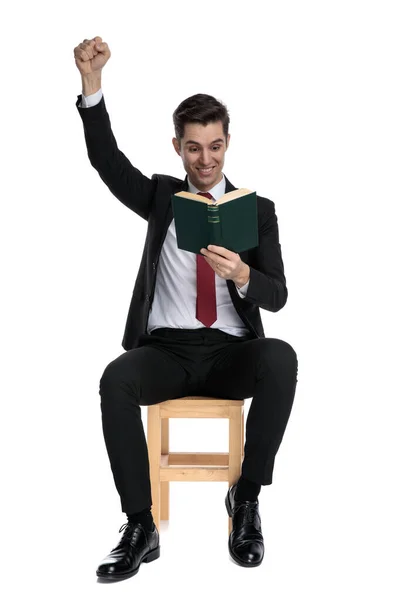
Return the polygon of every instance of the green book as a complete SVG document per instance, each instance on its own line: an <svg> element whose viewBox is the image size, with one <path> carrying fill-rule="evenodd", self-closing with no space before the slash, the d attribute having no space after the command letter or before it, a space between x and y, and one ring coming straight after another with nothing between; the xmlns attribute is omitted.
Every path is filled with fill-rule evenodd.
<svg viewBox="0 0 400 600"><path fill-rule="evenodd" d="M221 246L238 253L258 246L258 224L256 192L245 188L241 188L224 194L215 204L212 199L184 191L171 195L172 208L175 221L177 244L180 249L199 254L202 247L206 248L209 244Z"/></svg>

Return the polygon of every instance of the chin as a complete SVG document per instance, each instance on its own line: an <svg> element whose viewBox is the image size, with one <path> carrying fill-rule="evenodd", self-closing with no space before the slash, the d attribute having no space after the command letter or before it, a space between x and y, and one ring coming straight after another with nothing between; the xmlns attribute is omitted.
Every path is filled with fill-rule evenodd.
<svg viewBox="0 0 400 600"><path fill-rule="evenodd" d="M194 180L199 184L197 187L202 186L206 186L210 188L214 186L221 178L221 172L219 171L215 173L213 173L211 177L207 178L204 178L199 175L197 171L196 172L194 176Z"/></svg>

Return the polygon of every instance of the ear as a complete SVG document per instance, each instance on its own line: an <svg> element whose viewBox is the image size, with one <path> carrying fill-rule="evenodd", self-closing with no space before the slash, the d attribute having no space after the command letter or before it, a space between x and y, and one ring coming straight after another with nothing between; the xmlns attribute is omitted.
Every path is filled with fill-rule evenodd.
<svg viewBox="0 0 400 600"><path fill-rule="evenodd" d="M230 134L228 134L227 139L226 145L226 149L228 149L230 140L230 136L231 138Z"/></svg>
<svg viewBox="0 0 400 600"><path fill-rule="evenodd" d="M179 143L176 137L175 137L171 139L175 150L180 157L181 154L179 144Z"/></svg>

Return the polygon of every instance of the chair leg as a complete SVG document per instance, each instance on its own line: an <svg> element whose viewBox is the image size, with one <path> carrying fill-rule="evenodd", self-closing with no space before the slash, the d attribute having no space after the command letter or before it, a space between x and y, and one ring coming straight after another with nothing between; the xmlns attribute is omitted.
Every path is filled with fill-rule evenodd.
<svg viewBox="0 0 400 600"><path fill-rule="evenodd" d="M243 417L242 406L230 407L229 412L229 455L228 478L228 487L236 483L240 476L242 459L243 435ZM228 534L230 534L232 530L232 520L230 516L228 519Z"/></svg>
<svg viewBox="0 0 400 600"><path fill-rule="evenodd" d="M160 481L160 520L169 520L170 496L170 481ZM169 455L169 418L161 418L161 455Z"/></svg>
<svg viewBox="0 0 400 600"><path fill-rule="evenodd" d="M161 447L161 425L160 408L159 404L148 406L147 431L147 441L149 460L151 486L152 504L151 512L157 528L159 529L160 525L160 469Z"/></svg>
<svg viewBox="0 0 400 600"><path fill-rule="evenodd" d="M241 407L241 447L242 461L243 463L244 455L244 413L244 409L245 408Z"/></svg>

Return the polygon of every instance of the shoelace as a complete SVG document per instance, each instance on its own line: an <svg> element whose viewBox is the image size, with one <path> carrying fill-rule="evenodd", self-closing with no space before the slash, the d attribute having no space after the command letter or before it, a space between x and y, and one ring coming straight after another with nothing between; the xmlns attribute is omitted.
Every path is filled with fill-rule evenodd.
<svg viewBox="0 0 400 600"><path fill-rule="evenodd" d="M119 531L120 533L126 528L132 525L130 524L132 523L126 522L128 523L124 523L120 528Z"/></svg>
<svg viewBox="0 0 400 600"><path fill-rule="evenodd" d="M244 523L254 524L255 519L257 514L257 510L255 506L254 505L244 504L240 504L237 508L235 512L237 512L242 509L244 513L243 517Z"/></svg>
<svg viewBox="0 0 400 600"><path fill-rule="evenodd" d="M120 533L125 529L123 536L124 539L124 537L129 531L129 530L133 528L133 524L129 522L127 522L122 525L119 530ZM131 543L139 534L139 531L135 528L135 529L133 532Z"/></svg>
<svg viewBox="0 0 400 600"><path fill-rule="evenodd" d="M256 514L256 509L253 507L249 506L245 511L244 518L245 522L249 523L250 524L254 524L254 522L257 512Z"/></svg>
<svg viewBox="0 0 400 600"><path fill-rule="evenodd" d="M123 530L124 531L123 535L118 543L112 550L112 552L119 550L124 546L127 535L133 528L133 524L128 522L126 522L120 527L119 532L120 534ZM135 541L139 534L139 531L136 527L133 532L132 537L129 543L132 545Z"/></svg>

